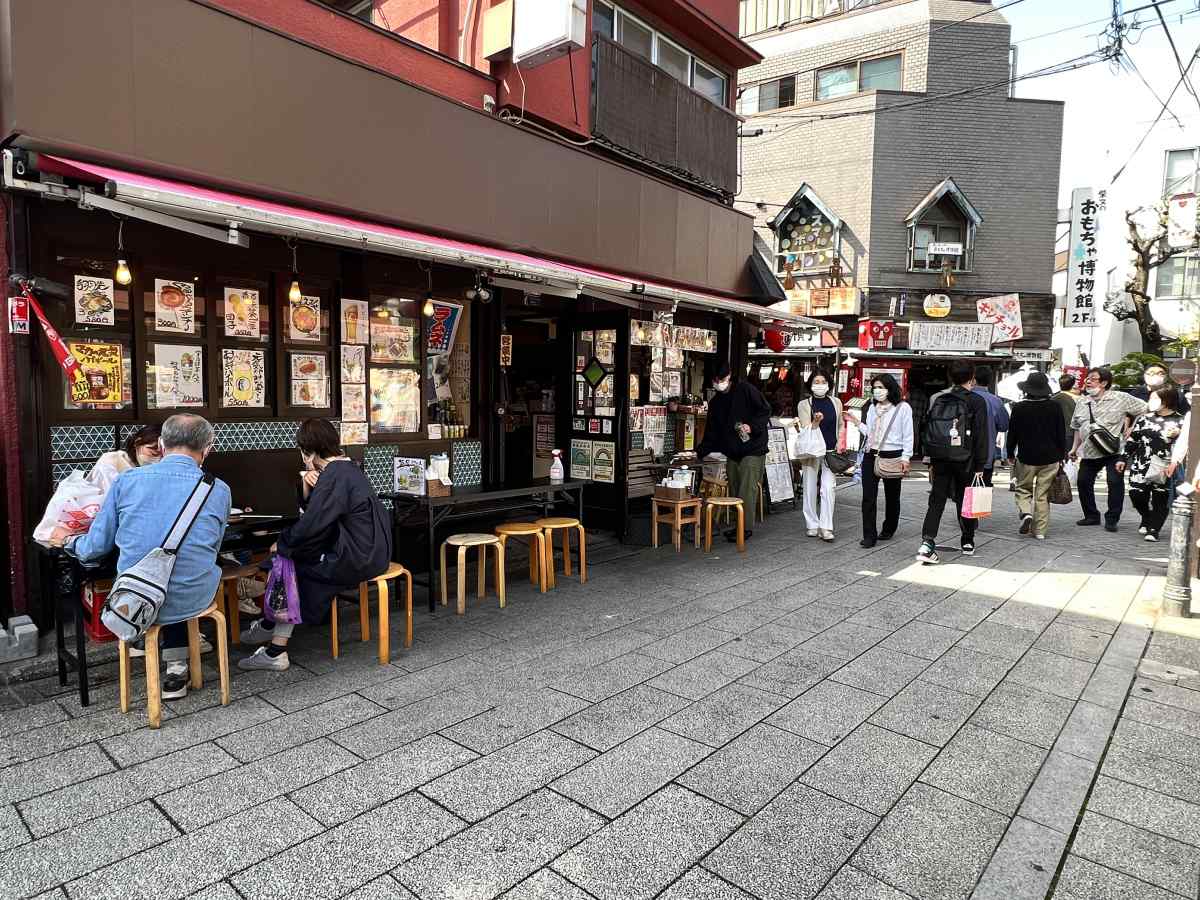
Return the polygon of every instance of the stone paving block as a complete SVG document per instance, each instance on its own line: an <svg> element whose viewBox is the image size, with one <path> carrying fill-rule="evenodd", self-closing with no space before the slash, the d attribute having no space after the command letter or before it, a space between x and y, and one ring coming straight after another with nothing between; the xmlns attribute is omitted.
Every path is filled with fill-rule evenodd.
<svg viewBox="0 0 1200 900"><path fill-rule="evenodd" d="M420 791L466 821L475 822L485 818L594 758L595 751L550 731L541 731L491 754L480 758L440 777L422 787Z"/></svg>
<svg viewBox="0 0 1200 900"><path fill-rule="evenodd" d="M1039 602L1041 598L1026 600L1019 596L1006 602L988 617L986 621L995 625L1010 627L1032 632L1036 635L1061 616L1060 611L1056 605Z"/></svg>
<svg viewBox="0 0 1200 900"><path fill-rule="evenodd" d="M1107 707L1120 708L1124 703L1130 687L1133 676L1128 670L1105 665L1098 665L1080 698L1085 701Z"/></svg>
<svg viewBox="0 0 1200 900"><path fill-rule="evenodd" d="M690 705L661 722L659 727L715 748L721 747L783 706L787 701L782 697L740 684L731 684Z"/></svg>
<svg viewBox="0 0 1200 900"><path fill-rule="evenodd" d="M755 671L759 666L758 662L715 650L665 671L647 682L651 687L694 700L700 700L717 690Z"/></svg>
<svg viewBox="0 0 1200 900"><path fill-rule="evenodd" d="M233 876L232 883L243 895L258 900L291 900L302 897L306 900L334 900L368 883L458 831L464 825L461 821L417 793L410 793L272 856L264 862Z"/></svg>
<svg viewBox="0 0 1200 900"><path fill-rule="evenodd" d="M9 804L0 806L0 853L29 842L32 836L17 811L15 806Z"/></svg>
<svg viewBox="0 0 1200 900"><path fill-rule="evenodd" d="M1048 892L1067 842L1067 835L1019 817L1014 819L971 896L972 900L1014 900L1018 898L1044 898Z"/></svg>
<svg viewBox="0 0 1200 900"><path fill-rule="evenodd" d="M749 603L710 619L704 623L709 627L728 632L732 634L745 634L773 620L782 614L779 610L757 603Z"/></svg>
<svg viewBox="0 0 1200 900"><path fill-rule="evenodd" d="M857 610L837 604L835 600L831 598L830 602L817 601L778 618L774 624L794 628L814 634L825 630L852 616Z"/></svg>
<svg viewBox="0 0 1200 900"><path fill-rule="evenodd" d="M677 785L669 785L583 841L554 862L553 868L601 900L651 900L743 822L743 817Z"/></svg>
<svg viewBox="0 0 1200 900"><path fill-rule="evenodd" d="M998 812L1013 815L1030 785L1038 774L1046 754L1046 750L967 724L955 735L921 777L921 781Z"/></svg>
<svg viewBox="0 0 1200 900"><path fill-rule="evenodd" d="M924 743L890 732L869 724L864 724L843 740L805 773L801 780L804 784L877 815L884 815L909 788L937 753L936 749Z"/></svg>
<svg viewBox="0 0 1200 900"><path fill-rule="evenodd" d="M222 881L215 883L196 893L189 896L189 900L241 900L241 896L237 892L228 882ZM67 897L64 892L63 897Z"/></svg>
<svg viewBox="0 0 1200 900"><path fill-rule="evenodd" d="M403 672L392 666L381 666L372 661L364 664L352 664L324 675L262 692L260 697L287 713L294 713L350 694L359 693L369 687L383 684L406 677Z"/></svg>
<svg viewBox="0 0 1200 900"><path fill-rule="evenodd" d="M134 712L129 715L123 714L116 708L90 715L56 722L40 727L21 731L0 739L0 769L49 756L87 744L131 732L145 725L145 719ZM164 726L175 714L167 707L164 711Z"/></svg>
<svg viewBox="0 0 1200 900"><path fill-rule="evenodd" d="M1150 701L1194 713L1200 713L1200 691L1182 687L1159 680L1138 676L1135 681L1130 695L1141 700Z"/></svg>
<svg viewBox="0 0 1200 900"><path fill-rule="evenodd" d="M113 771L115 767L99 746L93 743L80 746L34 760L0 769L0 803L9 803L23 800Z"/></svg>
<svg viewBox="0 0 1200 900"><path fill-rule="evenodd" d="M1034 644L1034 649L1041 650L1098 664L1111 637L1108 633L1094 629L1081 628L1056 622L1049 625Z"/></svg>
<svg viewBox="0 0 1200 900"><path fill-rule="evenodd" d="M979 698L917 679L906 687L869 719L872 723L915 739L937 746L943 746L971 716L979 705Z"/></svg>
<svg viewBox="0 0 1200 900"><path fill-rule="evenodd" d="M384 713L384 708L354 694L349 694L238 732L217 740L218 745L244 762L259 760L339 731Z"/></svg>
<svg viewBox="0 0 1200 900"><path fill-rule="evenodd" d="M924 671L929 664L927 660L879 647L873 647L829 676L834 681L887 697L893 696Z"/></svg>
<svg viewBox="0 0 1200 900"><path fill-rule="evenodd" d="M1118 716L1118 709L1088 703L1081 700L1074 708L1056 743L1056 748L1087 759L1098 762L1107 746Z"/></svg>
<svg viewBox="0 0 1200 900"><path fill-rule="evenodd" d="M1039 635L1035 632L994 621L997 612L992 615L970 631L958 642L957 647L995 656L1014 662L1021 658L1032 645Z"/></svg>
<svg viewBox="0 0 1200 900"><path fill-rule="evenodd" d="M702 744L656 728L651 728L610 750L552 783L554 790L610 818L615 818L653 793L711 753L712 749Z"/></svg>
<svg viewBox="0 0 1200 900"><path fill-rule="evenodd" d="M393 664L398 677L363 687L358 693L373 702L393 710L451 692L458 686L472 683L488 674L486 667L479 661L469 656L461 656L405 674Z"/></svg>
<svg viewBox="0 0 1200 900"><path fill-rule="evenodd" d="M969 631L989 616L1001 605L1001 601L992 598L972 596L968 594L959 594L954 596L938 601L917 616L920 621L951 628L965 632Z"/></svg>
<svg viewBox="0 0 1200 900"><path fill-rule="evenodd" d="M973 724L1043 748L1051 748L1074 705L1068 700L1016 684L1005 682L1000 685L983 703L971 718Z"/></svg>
<svg viewBox="0 0 1200 900"><path fill-rule="evenodd" d="M397 798L476 758L476 754L438 735L430 735L405 746L345 769L293 793L291 798L311 815L327 826L341 824L386 802Z"/></svg>
<svg viewBox="0 0 1200 900"><path fill-rule="evenodd" d="M884 704L885 700L882 696L825 680L785 706L767 720L771 724L831 747L846 736Z"/></svg>
<svg viewBox="0 0 1200 900"><path fill-rule="evenodd" d="M806 649L845 660L853 660L888 637L892 632L887 630L851 621L837 624L818 635L805 641L802 646Z"/></svg>
<svg viewBox="0 0 1200 900"><path fill-rule="evenodd" d="M678 664L686 661L716 648L729 641L729 633L701 625L697 625L664 637L660 640L642 647L639 652L652 657Z"/></svg>
<svg viewBox="0 0 1200 900"><path fill-rule="evenodd" d="M5 710L0 718L0 738L64 721L69 717L66 710L53 699L18 708Z"/></svg>
<svg viewBox="0 0 1200 900"><path fill-rule="evenodd" d="M1110 745L1104 759L1103 774L1200 806L1200 771L1164 758L1150 755L1120 744L1115 743Z"/></svg>
<svg viewBox="0 0 1200 900"><path fill-rule="evenodd" d="M1115 869L1144 881L1188 897L1194 896L1200 872L1200 856L1194 847L1089 811L1084 815L1071 848L1072 853Z"/></svg>
<svg viewBox="0 0 1200 900"><path fill-rule="evenodd" d="M420 900L416 896L401 885L391 875L383 875L346 896L343 900Z"/></svg>
<svg viewBox="0 0 1200 900"><path fill-rule="evenodd" d="M955 645L921 674L922 680L937 685L980 697L986 697L1003 679L1013 664L1004 659L961 647Z"/></svg>
<svg viewBox="0 0 1200 900"><path fill-rule="evenodd" d="M850 866L844 866L829 882L823 890L817 895L816 900L909 900L909 896Z"/></svg>
<svg viewBox="0 0 1200 900"><path fill-rule="evenodd" d="M0 853L0 896L17 898L30 896L71 880L128 855L142 853L157 844L175 837L179 833L161 812L148 802L128 807L117 812Z"/></svg>
<svg viewBox="0 0 1200 900"><path fill-rule="evenodd" d="M866 625L891 632L895 631L918 617L932 605L933 601L917 597L908 597L901 591L871 603L848 619L849 623ZM844 602L844 592L839 592L837 598L838 602Z"/></svg>
<svg viewBox="0 0 1200 900"><path fill-rule="evenodd" d="M1200 847L1200 805L1163 795L1143 787L1116 780L1103 774L1096 783L1088 802L1088 809L1102 815L1186 844Z"/></svg>
<svg viewBox="0 0 1200 900"><path fill-rule="evenodd" d="M218 706L169 721L164 720L161 729L154 730L144 727L132 732L103 740L101 745L122 767L126 767L209 741L281 717L279 711L257 697L250 697L225 707ZM145 724L144 718L134 714L126 718Z"/></svg>
<svg viewBox="0 0 1200 900"><path fill-rule="evenodd" d="M502 895L501 900L594 900L591 894L572 884L552 869L545 868L536 872Z"/></svg>
<svg viewBox="0 0 1200 900"><path fill-rule="evenodd" d="M508 697L493 708L452 726L440 729L449 738L479 753L490 753L570 716L589 706L587 702L548 688L538 688Z"/></svg>
<svg viewBox="0 0 1200 900"><path fill-rule="evenodd" d="M1021 804L1019 813L1022 817L1064 833L1069 834L1074 827L1092 782L1096 767L1095 763L1055 749L1050 752Z"/></svg>
<svg viewBox="0 0 1200 900"><path fill-rule="evenodd" d="M708 622L720 614L711 607L690 602L684 602L668 610L661 611L641 619L636 623L638 628L661 637L674 634L703 623L709 628Z"/></svg>
<svg viewBox="0 0 1200 900"><path fill-rule="evenodd" d="M602 752L608 750L647 728L660 722L688 705L688 700L646 685L639 685L574 714L553 726L553 730L573 740Z"/></svg>
<svg viewBox="0 0 1200 900"><path fill-rule="evenodd" d="M398 880L424 900L488 900L512 887L600 828L605 822L600 816L552 792L543 790L474 825L396 868L394 874Z"/></svg>
<svg viewBox="0 0 1200 900"><path fill-rule="evenodd" d="M924 784L916 783L852 858L853 865L920 900L955 900L968 896L988 862L1008 823L1008 818Z"/></svg>
<svg viewBox="0 0 1200 900"><path fill-rule="evenodd" d="M1133 721L1179 733L1195 741L1200 741L1200 713L1193 712L1174 706L1169 706L1162 703L1141 699L1135 695L1131 695L1123 710L1122 715Z"/></svg>
<svg viewBox="0 0 1200 900"><path fill-rule="evenodd" d="M1077 856L1070 854L1059 877L1054 896L1056 900L1179 900L1177 895Z"/></svg>
<svg viewBox="0 0 1200 900"><path fill-rule="evenodd" d="M1200 769L1200 746L1196 741L1176 732L1150 725L1122 716L1118 724L1113 740L1114 744L1125 746L1144 753L1156 755L1192 768Z"/></svg>
<svg viewBox="0 0 1200 900"><path fill-rule="evenodd" d="M1034 649L1030 649L1005 677L1007 681L1071 700L1079 698L1094 670L1096 664Z"/></svg>
<svg viewBox="0 0 1200 900"><path fill-rule="evenodd" d="M843 660L799 648L782 655L739 679L739 683L795 699L845 664Z"/></svg>
<svg viewBox="0 0 1200 900"><path fill-rule="evenodd" d="M248 866L254 866L320 831L320 826L288 800L278 798L192 833L177 837L149 850L96 870L67 886L71 897L92 900L146 900L183 898L200 888L215 883Z"/></svg>
<svg viewBox="0 0 1200 900"><path fill-rule="evenodd" d="M836 800L802 785L794 785L783 792L714 851L704 862L705 867L755 896L775 900L779 898L809 898L814 896L857 849L878 821L876 816Z"/></svg>
<svg viewBox="0 0 1200 900"><path fill-rule="evenodd" d="M698 866L689 870L665 891L659 895L659 900L755 900L751 896L733 885L720 879L704 868Z"/></svg>
<svg viewBox="0 0 1200 900"><path fill-rule="evenodd" d="M211 742L189 748L127 768L96 777L23 802L20 806L22 815L36 837L40 837L127 807L180 787L192 784L238 766L238 761Z"/></svg>
<svg viewBox="0 0 1200 900"><path fill-rule="evenodd" d="M880 645L884 648L927 660L936 660L963 638L964 633L956 629L915 620L897 630Z"/></svg>
<svg viewBox="0 0 1200 900"><path fill-rule="evenodd" d="M1149 629L1141 625L1124 621L1118 628L1100 661L1105 664L1133 670L1140 664L1150 633Z"/></svg>
<svg viewBox="0 0 1200 900"><path fill-rule="evenodd" d="M764 625L740 636L727 636L728 642L721 645L721 651L734 656L763 663L768 662L803 643L813 637L813 631L776 622Z"/></svg>
<svg viewBox="0 0 1200 900"><path fill-rule="evenodd" d="M290 793L358 763L358 757L326 739L318 739L307 744L288 749L238 768L195 781L158 797L158 804L184 832L191 832L217 821Z"/></svg>
<svg viewBox="0 0 1200 900"><path fill-rule="evenodd" d="M493 705L488 701L461 691L447 691L361 723L332 736L333 740L361 757L367 758L378 756L441 730L446 729L487 710Z"/></svg>
<svg viewBox="0 0 1200 900"><path fill-rule="evenodd" d="M651 681L672 668L672 664L640 653L634 652L616 658L555 681L550 686L565 693L594 702L599 702L641 683Z"/></svg>

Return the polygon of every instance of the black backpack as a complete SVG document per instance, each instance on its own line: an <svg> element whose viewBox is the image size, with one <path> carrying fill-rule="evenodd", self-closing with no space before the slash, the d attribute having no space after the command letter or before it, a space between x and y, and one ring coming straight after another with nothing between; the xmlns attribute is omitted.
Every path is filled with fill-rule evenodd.
<svg viewBox="0 0 1200 900"><path fill-rule="evenodd" d="M965 462L971 459L973 449L970 430L970 410L965 396L953 390L938 396L935 400L924 425L923 444L927 456L932 460L940 461Z"/></svg>

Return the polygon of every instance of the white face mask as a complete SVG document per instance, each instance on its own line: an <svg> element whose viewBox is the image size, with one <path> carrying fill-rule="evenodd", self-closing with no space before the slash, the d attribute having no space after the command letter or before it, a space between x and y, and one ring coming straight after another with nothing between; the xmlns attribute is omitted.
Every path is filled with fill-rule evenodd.
<svg viewBox="0 0 1200 900"><path fill-rule="evenodd" d="M1156 373L1154 374L1146 375L1144 380L1147 387L1154 389L1162 386L1165 382L1165 377L1161 374Z"/></svg>
<svg viewBox="0 0 1200 900"><path fill-rule="evenodd" d="M1158 412L1162 406L1162 402L1160 398L1156 393L1149 398L1147 406L1150 412Z"/></svg>
<svg viewBox="0 0 1200 900"><path fill-rule="evenodd" d="M829 385L824 383L814 383L811 388L813 395L819 398L825 397L829 391Z"/></svg>
<svg viewBox="0 0 1200 900"><path fill-rule="evenodd" d="M872 393L872 395L875 401L881 403L888 400L888 392L886 388L880 387L874 387Z"/></svg>
<svg viewBox="0 0 1200 900"><path fill-rule="evenodd" d="M1100 394L1101 388L1097 387L1089 386L1084 389L1088 396L1094 397Z"/></svg>
<svg viewBox="0 0 1200 900"><path fill-rule="evenodd" d="M731 379L727 379L723 381L715 383L714 386L717 391L723 393L728 391L731 386Z"/></svg>

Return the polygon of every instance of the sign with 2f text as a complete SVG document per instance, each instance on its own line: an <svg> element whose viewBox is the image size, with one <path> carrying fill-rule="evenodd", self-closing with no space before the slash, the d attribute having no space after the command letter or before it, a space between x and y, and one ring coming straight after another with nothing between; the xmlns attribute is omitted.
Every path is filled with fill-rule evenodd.
<svg viewBox="0 0 1200 900"><path fill-rule="evenodd" d="M1064 327L1095 327L1097 323L1096 312L1099 280L1097 270L1099 215L1101 209L1095 190L1091 188L1078 188L1072 192L1070 247L1067 276Z"/></svg>

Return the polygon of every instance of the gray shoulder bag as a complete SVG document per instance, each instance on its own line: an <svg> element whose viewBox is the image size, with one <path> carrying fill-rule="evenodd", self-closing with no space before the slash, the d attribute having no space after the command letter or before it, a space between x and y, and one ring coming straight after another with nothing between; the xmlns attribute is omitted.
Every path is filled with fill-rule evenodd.
<svg viewBox="0 0 1200 900"><path fill-rule="evenodd" d="M132 567L119 574L114 581L101 614L102 623L119 639L126 642L137 640L153 625L166 599L167 590L180 546L186 537L213 488L214 477L206 472L193 489L162 544L151 551Z"/></svg>

